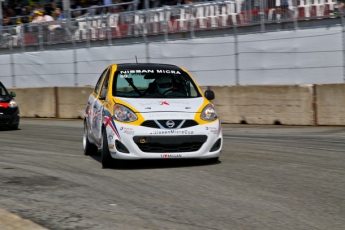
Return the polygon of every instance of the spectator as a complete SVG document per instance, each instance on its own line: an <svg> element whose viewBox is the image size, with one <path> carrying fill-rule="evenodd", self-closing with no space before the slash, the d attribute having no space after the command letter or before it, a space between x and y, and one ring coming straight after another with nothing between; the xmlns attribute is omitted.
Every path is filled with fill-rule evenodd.
<svg viewBox="0 0 345 230"><path fill-rule="evenodd" d="M41 4L37 3L35 4L34 5L30 14L33 16L34 16L34 12L36 11L43 12L44 10L44 9Z"/></svg>
<svg viewBox="0 0 345 230"><path fill-rule="evenodd" d="M13 24L10 19L9 17L4 17L3 20L3 26L9 26L13 25Z"/></svg>
<svg viewBox="0 0 345 230"><path fill-rule="evenodd" d="M55 10L56 20L59 21L63 19L65 19L65 15L64 14L61 10L60 8L56 8Z"/></svg>
<svg viewBox="0 0 345 230"><path fill-rule="evenodd" d="M113 4L112 0L103 0L103 4L104 6L108 6ZM109 12L112 11L108 8L110 7L105 7L107 8L104 8L103 13Z"/></svg>
<svg viewBox="0 0 345 230"><path fill-rule="evenodd" d="M277 2L279 3L280 1L280 5L276 5L277 13L278 14L280 14L282 19L288 19L290 17L289 6L289 1L287 0L278 0Z"/></svg>
<svg viewBox="0 0 345 230"><path fill-rule="evenodd" d="M58 26L53 24L55 24L54 21L53 17L52 17L49 15L44 15L43 18L43 22L47 24L48 25L48 29L51 31L53 30Z"/></svg>
<svg viewBox="0 0 345 230"><path fill-rule="evenodd" d="M44 21L44 19L43 15L39 10L38 12L37 10L33 12L34 19L33 17L32 23L40 23Z"/></svg>
<svg viewBox="0 0 345 230"><path fill-rule="evenodd" d="M338 10L339 14L343 14L344 13L345 1L345 0L340 0L336 1L338 2ZM336 13L335 11L334 13Z"/></svg>
<svg viewBox="0 0 345 230"><path fill-rule="evenodd" d="M13 35L16 35L16 31L10 19L11 18L5 17L3 19L3 26L0 32L0 41L2 38L5 43L3 43L9 45L13 37Z"/></svg>

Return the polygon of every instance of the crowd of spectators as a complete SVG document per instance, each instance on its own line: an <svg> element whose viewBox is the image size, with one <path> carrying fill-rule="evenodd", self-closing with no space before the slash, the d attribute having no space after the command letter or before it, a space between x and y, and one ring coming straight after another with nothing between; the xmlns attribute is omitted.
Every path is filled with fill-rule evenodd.
<svg viewBox="0 0 345 230"><path fill-rule="evenodd" d="M40 12L44 15L50 15L54 20L61 19L61 15L57 11L57 8L60 12L63 7L63 0L0 0L0 3L2 3L2 16L3 14L2 23L4 25L14 25L24 23L28 23L33 21L35 17L35 12ZM80 9L89 8L95 6L105 6L118 3L131 2L135 0L70 0L71 5L70 9L72 10L71 17L77 17L86 13L86 10L77 10ZM185 0L154 0L149 0L149 8L162 6L163 5L170 5L183 4ZM144 0L139 0L139 4L137 5L137 9L141 9L148 6L144 6ZM117 7L111 11L121 11L125 10L125 6L121 6ZM98 10L98 11L107 12L107 9ZM196 0L186 0L187 1L198 1ZM1 17L0 20L1 23Z"/></svg>
<svg viewBox="0 0 345 230"><path fill-rule="evenodd" d="M0 3L2 3L2 13L3 17L2 19L3 25L14 25L16 24L32 22L35 16L35 12L39 12L44 15L48 15L55 19L61 19L62 15L58 13L61 13L61 9L63 9L63 5L62 0L0 0ZM122 2L131 1L129 0L70 0L72 12L71 17L77 17L82 14L87 13L83 10L77 10L73 11L74 9L83 8L87 8L93 6L100 6L104 5L115 4L121 1Z"/></svg>
<svg viewBox="0 0 345 230"><path fill-rule="evenodd" d="M3 17L0 21L4 26L9 25L13 25L32 22L36 16L34 12L39 12L45 15L49 15L55 20L60 20L65 16L60 12L63 7L63 0L0 0L2 4L2 13ZM95 6L107 6L112 4L129 2L133 2L135 0L70 0L71 17L74 18L90 12L91 10L85 10L86 8L91 9L98 14L109 12L109 8L92 8ZM211 0L138 0L139 4L135 8L139 10L148 7L148 8L159 7L165 5L187 4L192 2L203 1L213 1ZM289 14L289 0L280 0L280 5L276 5L278 1L274 0L265 0L266 8L271 9L276 9L276 13L281 14ZM243 7L248 4L254 6L250 9L255 10L259 5L259 0L239 0L242 4L241 10L244 11ZM116 7L112 7L110 12L117 12L126 10L128 6L120 6ZM343 10L345 4L343 3L339 5L339 9ZM345 0L340 0L340 2L345 2ZM146 5L147 2L150 5Z"/></svg>

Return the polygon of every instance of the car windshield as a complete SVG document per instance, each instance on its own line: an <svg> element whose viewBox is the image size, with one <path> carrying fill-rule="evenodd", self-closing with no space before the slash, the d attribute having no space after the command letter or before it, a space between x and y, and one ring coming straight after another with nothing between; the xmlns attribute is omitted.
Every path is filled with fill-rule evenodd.
<svg viewBox="0 0 345 230"><path fill-rule="evenodd" d="M0 83L0 96L7 96L8 94L8 93L5 87Z"/></svg>
<svg viewBox="0 0 345 230"><path fill-rule="evenodd" d="M189 76L188 74L182 71L174 70L121 70L115 72L113 84L113 96L123 97L138 98L190 98L201 97L201 96L195 84Z"/></svg>

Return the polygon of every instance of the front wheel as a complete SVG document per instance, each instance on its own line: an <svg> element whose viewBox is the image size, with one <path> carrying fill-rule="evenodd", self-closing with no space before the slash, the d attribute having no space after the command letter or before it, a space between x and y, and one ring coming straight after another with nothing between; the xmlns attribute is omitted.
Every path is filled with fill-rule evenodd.
<svg viewBox="0 0 345 230"><path fill-rule="evenodd" d="M103 133L103 140L101 152L101 161L103 168L109 168L113 165L114 161L115 160L111 157L109 149L107 136L106 131L104 128Z"/></svg>
<svg viewBox="0 0 345 230"><path fill-rule="evenodd" d="M9 127L10 130L18 130L19 128L19 123L15 125Z"/></svg>
<svg viewBox="0 0 345 230"><path fill-rule="evenodd" d="M218 163L219 161L219 157L216 157L208 159L208 162L212 164Z"/></svg>

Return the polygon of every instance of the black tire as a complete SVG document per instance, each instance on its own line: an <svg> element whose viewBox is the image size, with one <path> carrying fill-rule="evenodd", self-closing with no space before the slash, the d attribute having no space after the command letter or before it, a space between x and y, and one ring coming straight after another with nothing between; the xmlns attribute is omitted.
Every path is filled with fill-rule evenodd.
<svg viewBox="0 0 345 230"><path fill-rule="evenodd" d="M214 157L216 158L212 158L208 159L208 162L214 164L219 162L219 157Z"/></svg>
<svg viewBox="0 0 345 230"><path fill-rule="evenodd" d="M115 160L111 157L109 149L107 136L106 131L107 130L103 129L103 137L101 153L101 161L103 168L112 168L110 167L114 165Z"/></svg>
<svg viewBox="0 0 345 230"><path fill-rule="evenodd" d="M19 128L19 123L15 125L9 127L10 130L18 130Z"/></svg>
<svg viewBox="0 0 345 230"><path fill-rule="evenodd" d="M95 145L91 143L90 142L88 137L88 133L87 124L85 120L84 122L84 126L83 143L84 155L92 155L96 154L98 150L96 145Z"/></svg>

